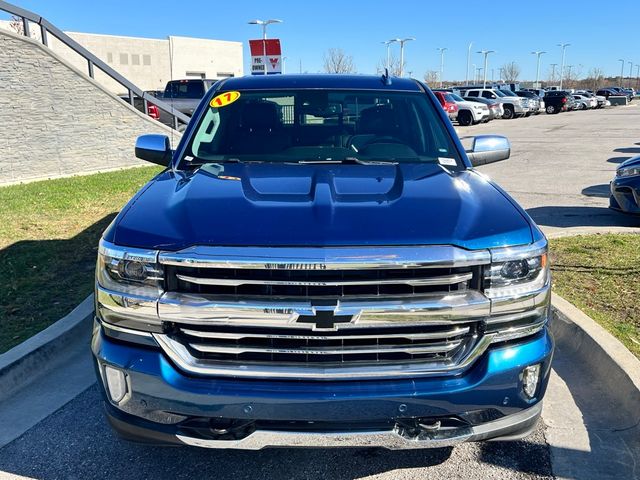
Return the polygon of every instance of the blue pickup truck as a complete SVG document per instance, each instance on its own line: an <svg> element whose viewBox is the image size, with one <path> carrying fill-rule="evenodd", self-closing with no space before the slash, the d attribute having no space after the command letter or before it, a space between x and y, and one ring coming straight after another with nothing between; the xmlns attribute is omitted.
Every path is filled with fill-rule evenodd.
<svg viewBox="0 0 640 480"><path fill-rule="evenodd" d="M166 167L131 199L104 233L100 242L96 273L96 311L92 347L109 423L123 438L134 441L215 448L255 449L289 446L377 446L391 449L437 447L467 441L521 439L535 428L549 376L554 345L550 332L550 281L546 239L520 205L474 166L509 158L511 145L503 136L477 136L467 153L434 95L421 81L385 76L285 75L228 79L217 82L203 98L175 151L165 136L145 134L136 141L136 156Z"/></svg>

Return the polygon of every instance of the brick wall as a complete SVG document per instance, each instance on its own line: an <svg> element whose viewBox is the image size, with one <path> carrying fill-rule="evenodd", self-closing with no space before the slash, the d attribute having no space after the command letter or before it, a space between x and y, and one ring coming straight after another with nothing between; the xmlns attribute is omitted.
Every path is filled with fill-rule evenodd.
<svg viewBox="0 0 640 480"><path fill-rule="evenodd" d="M143 164L133 156L136 136L146 133L161 133L170 135L171 130L118 99L86 75L67 64L51 51L35 41L0 30L0 185L22 181L84 173Z"/></svg>

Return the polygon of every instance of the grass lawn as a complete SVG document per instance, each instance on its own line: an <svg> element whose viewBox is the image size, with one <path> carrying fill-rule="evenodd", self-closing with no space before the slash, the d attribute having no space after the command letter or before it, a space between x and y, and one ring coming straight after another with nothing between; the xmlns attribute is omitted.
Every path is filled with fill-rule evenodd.
<svg viewBox="0 0 640 480"><path fill-rule="evenodd" d="M161 169L157 167L144 167L98 174L37 182L0 188L0 292L0 354L38 332L68 313L92 292L94 268L99 237L118 211L136 191Z"/></svg>
<svg viewBox="0 0 640 480"><path fill-rule="evenodd" d="M585 312L625 344L630 351L640 358L640 235L626 234L608 234L571 237L551 240L551 266L553 274L554 291Z"/></svg>

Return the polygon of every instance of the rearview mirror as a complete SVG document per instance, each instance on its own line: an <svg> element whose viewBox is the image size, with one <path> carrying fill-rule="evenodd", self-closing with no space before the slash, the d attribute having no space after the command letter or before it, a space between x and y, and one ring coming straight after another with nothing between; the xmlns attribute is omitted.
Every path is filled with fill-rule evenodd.
<svg viewBox="0 0 640 480"><path fill-rule="evenodd" d="M173 153L171 149L169 138L167 136L158 134L148 134L137 137L135 148L135 156L143 160L156 164L164 166L168 166L171 161Z"/></svg>
<svg viewBox="0 0 640 480"><path fill-rule="evenodd" d="M475 167L507 159L510 157L510 143L507 137L495 135L482 135L474 137L472 149L467 154L471 164Z"/></svg>

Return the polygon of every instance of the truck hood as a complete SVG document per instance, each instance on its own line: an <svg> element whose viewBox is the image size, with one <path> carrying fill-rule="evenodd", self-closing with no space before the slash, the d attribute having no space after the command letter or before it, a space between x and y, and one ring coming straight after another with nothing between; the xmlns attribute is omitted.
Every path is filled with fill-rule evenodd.
<svg viewBox="0 0 640 480"><path fill-rule="evenodd" d="M509 197L481 175L473 171L450 172L438 164L371 165L245 164L207 165L192 173L165 171L149 183L123 210L104 237L119 245L167 250L178 250L193 245L255 246L404 245L451 244L472 249L531 243L532 226L528 218Z"/></svg>

